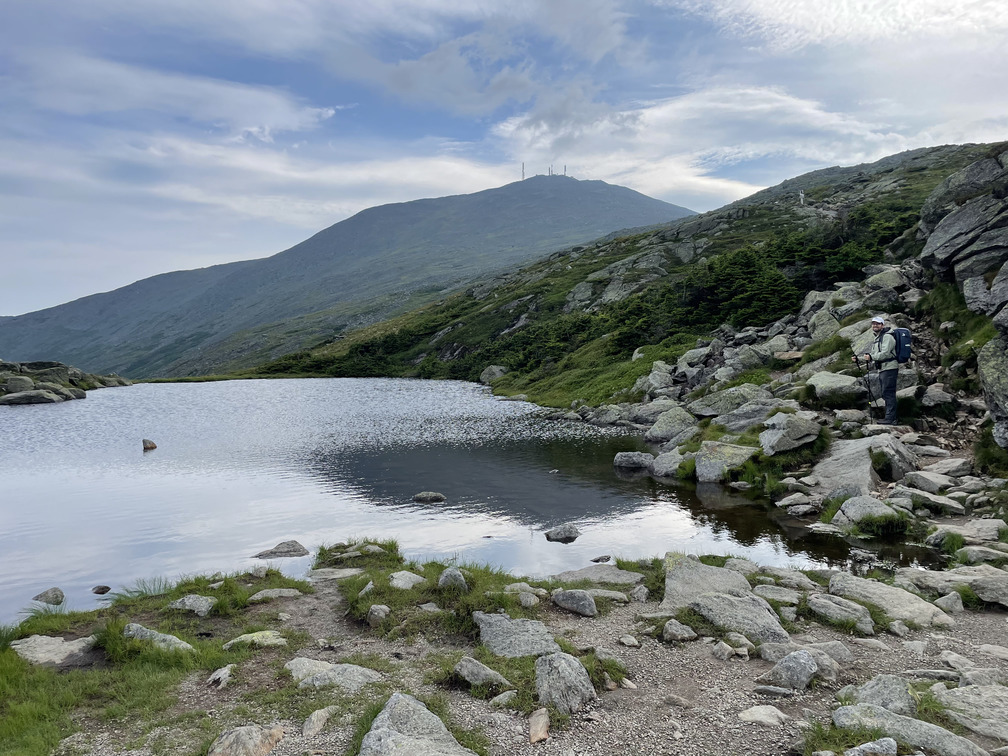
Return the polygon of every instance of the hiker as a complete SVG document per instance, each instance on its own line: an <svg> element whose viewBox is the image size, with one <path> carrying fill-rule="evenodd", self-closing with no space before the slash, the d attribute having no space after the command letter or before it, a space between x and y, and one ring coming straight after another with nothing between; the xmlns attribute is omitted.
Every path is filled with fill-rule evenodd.
<svg viewBox="0 0 1008 756"><path fill-rule="evenodd" d="M863 358L865 362L874 363L879 373L881 392L885 405L885 418L878 423L889 425L897 424L896 412L897 408L896 389L898 371L897 350L896 340L885 325L885 319L881 316L874 316L871 322L872 330L876 337L870 351L861 356L853 356L851 360L856 362Z"/></svg>

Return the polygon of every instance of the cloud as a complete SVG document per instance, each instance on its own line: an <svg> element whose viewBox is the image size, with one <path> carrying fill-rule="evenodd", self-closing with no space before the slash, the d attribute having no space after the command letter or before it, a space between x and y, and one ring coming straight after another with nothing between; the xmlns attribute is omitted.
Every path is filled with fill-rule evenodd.
<svg viewBox="0 0 1008 756"><path fill-rule="evenodd" d="M34 50L17 56L23 77L14 92L37 108L80 117L147 111L224 131L237 138L251 137L271 142L274 134L312 129L335 114L336 108L306 106L290 94L274 88L159 70L148 67L130 65L83 55L47 50Z"/></svg>
<svg viewBox="0 0 1008 756"><path fill-rule="evenodd" d="M656 0L657 6L677 9L711 19L731 35L760 38L773 49L785 50L820 44L830 45L841 43L861 47L887 41L913 40L919 44L923 38L942 39L967 37L1003 46L1003 34L1008 28L1008 19L1001 0L968 0L951 4L944 0L832 0L828 2L812 2L801 0Z"/></svg>

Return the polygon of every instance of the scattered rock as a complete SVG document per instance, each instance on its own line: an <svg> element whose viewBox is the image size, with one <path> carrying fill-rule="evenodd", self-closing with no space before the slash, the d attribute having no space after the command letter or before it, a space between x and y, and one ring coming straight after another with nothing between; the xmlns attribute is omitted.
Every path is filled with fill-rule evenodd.
<svg viewBox="0 0 1008 756"><path fill-rule="evenodd" d="M568 715L580 709L584 704L597 698L585 667L574 657L561 651L541 656L536 661L536 689L539 701L545 704L552 704L563 714Z"/></svg>
<svg viewBox="0 0 1008 756"><path fill-rule="evenodd" d="M587 617L592 617L596 616L598 612L594 599L591 594L584 590L568 590L558 589L552 593L552 600L554 604L568 611Z"/></svg>
<svg viewBox="0 0 1008 756"><path fill-rule="evenodd" d="M480 630L480 639L490 652L498 656L513 658L528 656L537 656L559 652L560 648L544 624L538 620L520 619L514 620L504 614L492 614L476 611L472 615Z"/></svg>
<svg viewBox="0 0 1008 756"><path fill-rule="evenodd" d="M123 633L124 637L147 641L166 651L179 651L194 652L195 650L193 646L175 636L154 631L136 623L130 623L125 626Z"/></svg>
<svg viewBox="0 0 1008 756"><path fill-rule="evenodd" d="M282 598L291 598L303 595L299 590L291 588L276 588L274 589L265 589L258 592L248 599L248 603L257 603Z"/></svg>
<svg viewBox="0 0 1008 756"><path fill-rule="evenodd" d="M410 590L415 587L421 585L426 584L426 578L406 570L393 572L389 577L389 585L394 588L401 590Z"/></svg>
<svg viewBox="0 0 1008 756"><path fill-rule="evenodd" d="M436 756L476 756L472 751L463 747L455 740L441 720L416 699L408 694L397 692L392 694L385 706L373 722L369 731L363 738L358 756L396 756L400 754L410 754Z"/></svg>
<svg viewBox="0 0 1008 756"><path fill-rule="evenodd" d="M261 647L274 647L287 645L287 640L278 631L272 630L264 630L238 636L232 640L227 642L223 646L223 650L228 650L237 645L249 645Z"/></svg>
<svg viewBox="0 0 1008 756"><path fill-rule="evenodd" d="M219 600L215 598L202 596L194 594L189 594L168 604L166 608L192 612L201 617L206 617Z"/></svg>
<svg viewBox="0 0 1008 756"><path fill-rule="evenodd" d="M33 597L31 600L51 605L59 605L65 602L65 596L63 591L57 587L51 587Z"/></svg>
<svg viewBox="0 0 1008 756"><path fill-rule="evenodd" d="M309 554L308 550L296 540L290 540L279 543L271 549L256 554L253 558L264 559L296 557L305 556Z"/></svg>
<svg viewBox="0 0 1008 756"><path fill-rule="evenodd" d="M206 756L266 756L283 737L283 728L278 726L267 728L256 725L245 725L222 733L211 745Z"/></svg>
<svg viewBox="0 0 1008 756"><path fill-rule="evenodd" d="M567 523L545 532L546 541L565 543L570 543L577 539L581 534L580 530L572 523Z"/></svg>
<svg viewBox="0 0 1008 756"><path fill-rule="evenodd" d="M413 501L419 503L438 503L446 501L446 496L442 493L430 491L423 491L416 494L412 497Z"/></svg>
<svg viewBox="0 0 1008 756"><path fill-rule="evenodd" d="M550 722L547 708L541 708L534 711L529 717L529 743L535 743L545 741L548 737L549 728Z"/></svg>
<svg viewBox="0 0 1008 756"><path fill-rule="evenodd" d="M463 656L453 670L455 676L465 681L471 686L476 686L480 685L502 689L515 688L512 684L499 673L469 656Z"/></svg>
<svg viewBox="0 0 1008 756"><path fill-rule="evenodd" d="M60 637L33 635L27 638L11 641L10 646L19 657L32 664L44 666L75 666L75 662L83 657L95 644L96 636L90 636L70 641Z"/></svg>
<svg viewBox="0 0 1008 756"><path fill-rule="evenodd" d="M781 726L792 718L775 707L770 705L760 705L745 710L739 713L738 717L741 721L759 724L767 726Z"/></svg>

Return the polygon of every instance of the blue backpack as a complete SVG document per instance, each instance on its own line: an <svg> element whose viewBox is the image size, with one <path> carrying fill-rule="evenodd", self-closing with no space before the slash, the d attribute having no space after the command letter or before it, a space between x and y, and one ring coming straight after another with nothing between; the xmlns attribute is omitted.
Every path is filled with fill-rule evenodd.
<svg viewBox="0 0 1008 756"><path fill-rule="evenodd" d="M894 338L896 343L896 358L898 363L902 364L908 362L911 356L912 340L912 334L907 328L894 328L890 331Z"/></svg>

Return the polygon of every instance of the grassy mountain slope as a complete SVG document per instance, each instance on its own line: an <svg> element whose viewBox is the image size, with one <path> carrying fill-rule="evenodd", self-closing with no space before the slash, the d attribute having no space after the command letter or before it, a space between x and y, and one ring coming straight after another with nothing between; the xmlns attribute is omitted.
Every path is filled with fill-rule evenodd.
<svg viewBox="0 0 1008 756"><path fill-rule="evenodd" d="M434 292L489 272L519 265L556 249L623 228L650 225L693 214L688 210L601 181L582 181L560 176L540 176L476 194L415 201L371 208L326 229L294 247L268 258L156 276L117 290L0 322L0 353L11 359L55 359L91 369L139 377L198 374L222 366L250 365L351 325L372 322Z"/></svg>
<svg viewBox="0 0 1008 756"><path fill-rule="evenodd" d="M494 388L505 393L524 393L539 403L562 407L574 400L602 403L649 371L653 359L671 359L694 344L696 337L726 321L738 326L765 324L797 309L807 291L859 276L861 267L889 256L905 257L920 251L915 230L923 200L942 179L991 150L987 145L967 145L923 149L894 155L872 164L820 170L791 179L724 208L657 229L568 249L513 273L484 282L415 311L261 366L259 374L446 377L475 380L488 365L502 365L510 371ZM637 347L642 347L646 359L630 360Z"/></svg>

